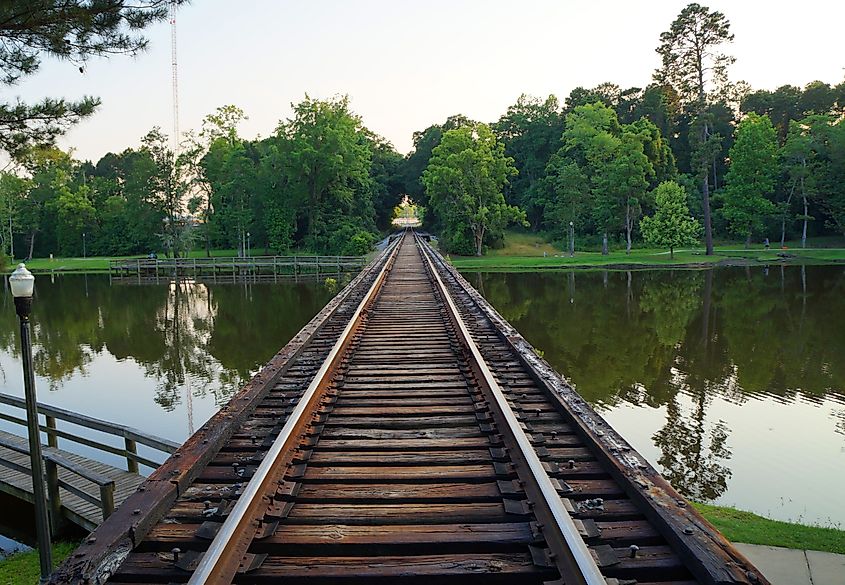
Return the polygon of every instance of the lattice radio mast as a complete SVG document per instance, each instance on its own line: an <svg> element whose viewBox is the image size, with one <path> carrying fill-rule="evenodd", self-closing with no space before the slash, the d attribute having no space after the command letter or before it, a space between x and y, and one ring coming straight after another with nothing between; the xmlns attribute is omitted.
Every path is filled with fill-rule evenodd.
<svg viewBox="0 0 845 585"><path fill-rule="evenodd" d="M178 80L177 47L176 14L177 3L171 0L170 7L171 43L172 53L171 57L172 67L172 97L173 119L173 146L174 152L178 153L179 147L179 118L178 95Z"/></svg>

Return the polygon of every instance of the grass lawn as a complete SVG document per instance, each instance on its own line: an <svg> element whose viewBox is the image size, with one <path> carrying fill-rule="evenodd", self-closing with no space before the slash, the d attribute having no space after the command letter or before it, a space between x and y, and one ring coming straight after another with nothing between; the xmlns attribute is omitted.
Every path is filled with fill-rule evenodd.
<svg viewBox="0 0 845 585"><path fill-rule="evenodd" d="M832 528L810 526L771 520L752 513L725 507L694 503L695 508L730 540L735 542L831 552L845 555L845 531Z"/></svg>
<svg viewBox="0 0 845 585"><path fill-rule="evenodd" d="M110 260L117 259L147 257L143 255L136 255L134 256L123 256L105 257L101 256L82 258L34 258L26 263L28 269L34 272L95 272L108 270ZM211 257L231 257L237 255L237 251L233 249L211 250ZM195 250L188 253L188 258L203 258L207 256L205 250ZM261 249L252 249L253 255L265 255L265 251ZM9 270L23 260L17 260L10 262ZM164 258L164 254L160 254L159 258Z"/></svg>
<svg viewBox="0 0 845 585"><path fill-rule="evenodd" d="M541 235L523 232L506 232L504 249L491 249L484 257L462 256L452 256L451 261L458 269L506 271L510 270L597 267L607 266L616 267L631 266L635 267L662 266L696 266L714 263L777 262L818 264L840 262L845 262L845 247L814 247L801 249L799 242L788 242L786 250L772 248L767 250L759 244L746 250L742 244L730 243L717 246L714 255L706 256L703 249L676 250L672 259L667 249L635 248L627 255L624 250L613 250L606 257L597 251L576 251L575 256L571 257L545 240ZM826 238L817 243L827 246L841 242ZM789 258L778 257L779 253L789 254Z"/></svg>
<svg viewBox="0 0 845 585"><path fill-rule="evenodd" d="M0 560L0 585L31 585L39 583L40 569L38 550L14 553L4 559ZM59 542L53 544L53 551L52 555L54 568L66 559L77 546L77 543L69 542Z"/></svg>

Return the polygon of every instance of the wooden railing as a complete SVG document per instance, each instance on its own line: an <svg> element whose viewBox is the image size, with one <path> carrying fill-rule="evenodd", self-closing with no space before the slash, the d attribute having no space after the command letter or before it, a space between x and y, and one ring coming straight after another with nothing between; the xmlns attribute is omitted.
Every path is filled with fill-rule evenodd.
<svg viewBox="0 0 845 585"><path fill-rule="evenodd" d="M115 481L68 459L57 452L60 439L82 445L125 458L128 472L139 473L139 464L154 468L161 464L138 454L138 443L154 450L168 455L176 451L180 445L172 441L148 434L127 426L108 422L76 413L60 408L39 403L37 407L38 413L44 416L44 424L39 423L40 430L46 434L48 446L43 453L47 489L54 523L60 518L62 504L59 489L63 489L100 508L105 520L115 509L114 495ZM79 435L67 429L58 428L57 421L63 421L88 429L124 439L122 447ZM99 492L99 498L59 478L59 467L64 469L96 485ZM29 451L27 446L0 436L0 446L15 452L28 455ZM17 408L25 409L25 400L11 395L0 393L0 403ZM31 469L0 457L0 465L31 477ZM26 427L26 418L0 411L0 419Z"/></svg>
<svg viewBox="0 0 845 585"><path fill-rule="evenodd" d="M340 271L347 269L359 269L366 265L368 259L364 256L321 256L296 255L290 256L209 257L199 258L130 258L109 261L109 271L118 276L125 276L135 274L160 274L164 276L175 273L208 274L220 273L283 272L319 271L329 269Z"/></svg>
<svg viewBox="0 0 845 585"><path fill-rule="evenodd" d="M53 524L56 525L61 513L61 500L59 488L64 489L82 499L101 509L104 521L114 510L115 506L114 497L115 481L83 466L68 460L52 450L48 449L43 452L44 469ZM99 498L98 498L72 484L60 479L58 470L59 466L99 487ZM25 455L29 454L28 447L0 436L0 447ZM0 457L0 465L31 477L31 469Z"/></svg>
<svg viewBox="0 0 845 585"><path fill-rule="evenodd" d="M161 464L138 454L137 445L141 444L168 455L176 451L180 445L172 441L139 431L131 427L105 421L38 402L37 411L45 417L45 423L39 427L47 436L48 446L58 448L60 438L125 458L127 463L127 471L139 473L139 463L154 469ZM123 438L123 448L75 434L69 430L57 428L57 421L63 421L106 434ZM24 399L11 395L0 393L0 403L22 409L26 408ZM26 427L26 419L0 411L0 420L5 420Z"/></svg>

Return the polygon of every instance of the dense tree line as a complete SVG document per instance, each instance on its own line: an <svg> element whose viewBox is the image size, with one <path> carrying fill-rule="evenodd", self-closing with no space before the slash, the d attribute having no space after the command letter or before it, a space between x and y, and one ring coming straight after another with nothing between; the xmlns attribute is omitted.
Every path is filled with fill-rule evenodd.
<svg viewBox="0 0 845 585"><path fill-rule="evenodd" d="M486 247L502 245L505 227L513 222L556 239L607 248L623 243L628 251L639 238L672 249L693 243L701 233L710 254L715 236L749 242L754 238L781 239L845 232L845 82L832 86L817 80L805 86L753 91L746 83L729 80L731 30L726 16L690 3L659 38L660 64L649 85L624 89L608 81L593 88L577 87L563 100L523 95L496 121L487 125L458 114L413 135L413 151L403 158L390 143L367 129L344 97L327 100L305 98L268 138L247 140L236 132L246 113L228 105L207 116L200 131L187 134L177 150L157 127L144 136L139 147L105 155L98 162L78 161L49 145L55 137L96 107L96 100L0 106L0 129L6 124L0 146L17 166L0 173L0 237L5 250L23 256L148 253L159 249L176 256L192 248L232 248L242 255L250 249L356 254L368 251L378 234L389 229L394 207L406 193L423 212L426 226L440 234L445 251L480 255ZM81 62L93 55L137 52L147 43L137 32L166 15L166 2L147 0L129 6L116 1L113 13L102 14L100 4L80 0L73 2L11 3L16 8L0 26L2 82L8 85L36 70L40 53Z"/></svg>
<svg viewBox="0 0 845 585"><path fill-rule="evenodd" d="M295 249L320 253L361 254L369 251L379 231L387 229L402 192L398 171L403 159L388 142L365 128L344 97L325 101L306 98L294 107L292 119L281 122L271 137L249 141L238 136L237 125L246 115L234 106L224 106L205 118L201 132L188 135L178 154L169 146L167 137L156 127L142 139L140 148L104 155L97 163L77 161L57 148L32 148L20 156L20 170L0 174L0 220L7 251L13 243L17 257L33 257L54 253L63 256L137 254L163 250L170 255L180 255L195 247L232 248L243 254L250 248L283 252Z"/></svg>
<svg viewBox="0 0 845 585"><path fill-rule="evenodd" d="M623 89L609 81L590 89L577 87L561 102L553 95L544 99L523 95L491 127L517 175L510 175L501 190L507 203L524 211L531 230L546 232L561 242L570 237L570 222L581 241L607 248L609 240L623 241L628 249L640 233L639 218L656 214L655 188L669 180L686 193L686 208L701 224L707 250L712 251L713 236L750 241L752 237L779 239L845 232L845 82L832 86L816 80L802 89L787 85L772 91L753 91L743 82L731 83L727 69L735 59L725 52L733 37L727 17L697 4L688 5L660 38L661 65L648 86ZM414 151L406 158L402 173L407 192L428 209L425 222L435 230L447 230L444 242L452 252L475 253L466 220L463 234L454 234L454 212L430 203L423 172L445 138L462 127L474 127L478 124L459 114L414 135ZM503 226L491 224L484 245L500 246ZM464 211L464 219L478 211Z"/></svg>

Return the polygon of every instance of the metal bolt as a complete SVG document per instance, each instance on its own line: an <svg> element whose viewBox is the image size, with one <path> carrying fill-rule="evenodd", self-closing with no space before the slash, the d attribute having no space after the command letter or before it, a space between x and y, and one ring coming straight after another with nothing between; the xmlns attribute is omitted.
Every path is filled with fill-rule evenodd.
<svg viewBox="0 0 845 585"><path fill-rule="evenodd" d="M181 552L180 548L173 548L171 551L173 555L173 562L178 562L179 558L179 555Z"/></svg>
<svg viewBox="0 0 845 585"><path fill-rule="evenodd" d="M568 465L569 469L574 469L575 465L575 461L570 459L568 462Z"/></svg>
<svg viewBox="0 0 845 585"><path fill-rule="evenodd" d="M253 435L249 438L251 438L251 442L254 446L256 444L256 440L257 440L255 435Z"/></svg>
<svg viewBox="0 0 845 585"><path fill-rule="evenodd" d="M636 558L639 547L636 545L631 545L629 548L630 554L630 558Z"/></svg>
<svg viewBox="0 0 845 585"><path fill-rule="evenodd" d="M140 509L134 509L132 513L134 515L139 515L141 511Z"/></svg>
<svg viewBox="0 0 845 585"><path fill-rule="evenodd" d="M96 537L89 537L86 541L87 544L92 544L96 543Z"/></svg>
<svg viewBox="0 0 845 585"><path fill-rule="evenodd" d="M211 505L211 501L207 500L203 502L204 508L205 510L209 509Z"/></svg>
<svg viewBox="0 0 845 585"><path fill-rule="evenodd" d="M693 534L694 530L693 528L688 526L683 529L683 533L687 535L689 535Z"/></svg>

